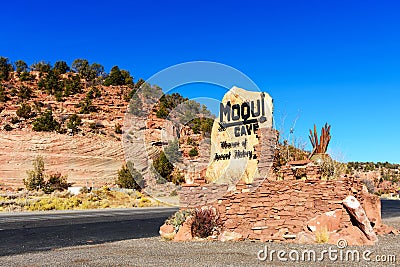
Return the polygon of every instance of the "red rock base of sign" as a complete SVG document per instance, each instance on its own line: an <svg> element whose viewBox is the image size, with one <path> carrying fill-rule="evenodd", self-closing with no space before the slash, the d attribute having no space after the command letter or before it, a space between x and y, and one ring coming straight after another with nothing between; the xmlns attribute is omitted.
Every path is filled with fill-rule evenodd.
<svg viewBox="0 0 400 267"><path fill-rule="evenodd" d="M383 225L380 213L380 202L379 198L368 193L363 187L362 183L351 178L326 181L317 179L305 180L291 180L271 181L266 179L259 187L254 189L251 185L237 184L235 190L226 192L222 197L217 197L216 186L210 187L183 187L180 193L182 209L201 207L205 205L212 205L218 210L222 223L221 235L218 240L224 241L245 239L250 240L304 243L326 242L334 244L339 240L345 239L349 245L373 245L376 240L370 237L375 234L399 233L396 229ZM361 219L371 225L369 229L367 224L364 232L357 226L357 218L351 218L351 214L343 204L347 196L352 196L361 203L360 208L366 217ZM218 198L212 203L207 203L206 198L214 199ZM325 239L317 238L326 235ZM365 231L369 231L369 239ZM221 186L225 191L226 187Z"/></svg>

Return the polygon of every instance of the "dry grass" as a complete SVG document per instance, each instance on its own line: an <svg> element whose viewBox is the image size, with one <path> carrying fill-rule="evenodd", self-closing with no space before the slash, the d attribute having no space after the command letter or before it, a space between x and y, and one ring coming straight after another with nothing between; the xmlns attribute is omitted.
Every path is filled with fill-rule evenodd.
<svg viewBox="0 0 400 267"><path fill-rule="evenodd" d="M321 244L327 243L329 240L329 233L327 227L323 227L319 229L318 229L315 234L316 238L316 243Z"/></svg>
<svg viewBox="0 0 400 267"><path fill-rule="evenodd" d="M120 208L139 207L160 206L159 202L145 195L140 192L134 191L121 192L117 191L112 191L106 187L87 193L82 193L76 196L72 195L65 191L63 192L55 192L48 195L38 192L29 192L1 195L0 196L0 211L10 212L15 211L37 211L60 210L96 209L101 208Z"/></svg>

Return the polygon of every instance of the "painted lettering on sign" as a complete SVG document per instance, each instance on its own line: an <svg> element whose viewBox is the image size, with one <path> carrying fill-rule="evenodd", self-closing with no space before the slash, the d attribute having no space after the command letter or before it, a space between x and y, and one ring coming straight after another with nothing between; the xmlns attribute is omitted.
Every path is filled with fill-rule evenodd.
<svg viewBox="0 0 400 267"><path fill-rule="evenodd" d="M229 100L226 104L220 102L220 126L226 128L239 125L245 124L243 125L251 124L257 122L263 123L267 120L265 116L266 112L265 101L265 94L261 92L260 98L255 101L247 101L240 104L234 104L233 106Z"/></svg>

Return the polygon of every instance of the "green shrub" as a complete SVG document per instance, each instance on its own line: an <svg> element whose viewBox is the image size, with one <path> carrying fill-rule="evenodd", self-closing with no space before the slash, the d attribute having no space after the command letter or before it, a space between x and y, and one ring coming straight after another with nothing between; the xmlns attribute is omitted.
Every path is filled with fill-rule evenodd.
<svg viewBox="0 0 400 267"><path fill-rule="evenodd" d="M26 86L20 86L18 93L18 97L22 99L30 99L33 93L31 88Z"/></svg>
<svg viewBox="0 0 400 267"><path fill-rule="evenodd" d="M153 161L153 165L155 170L160 176L168 181L171 181L171 174L173 171L174 167L169 161L166 156L164 152L162 151L159 156L158 158Z"/></svg>
<svg viewBox="0 0 400 267"><path fill-rule="evenodd" d="M35 80L35 76L31 74L28 72L25 71L19 74L19 81L23 82L24 81L33 81Z"/></svg>
<svg viewBox="0 0 400 267"><path fill-rule="evenodd" d="M32 123L33 127L32 129L35 131L44 131L49 132L57 130L60 128L60 125L54 118L51 110L48 110L39 117L35 119L36 120Z"/></svg>
<svg viewBox="0 0 400 267"><path fill-rule="evenodd" d="M62 95L63 89L63 83L60 81L61 79L58 73L52 70L50 70L46 75L39 80L38 84L38 88L45 91L49 94L54 95Z"/></svg>
<svg viewBox="0 0 400 267"><path fill-rule="evenodd" d="M63 91L64 96L75 95L73 94L81 93L83 89L83 87L81 83L81 81L78 75L73 75L73 76L69 78L64 81L64 93Z"/></svg>
<svg viewBox="0 0 400 267"><path fill-rule="evenodd" d="M79 113L82 114L90 114L91 112L95 112L97 110L95 106L92 105L92 100L90 98L86 97L83 102L82 102L77 105L81 108L80 109Z"/></svg>
<svg viewBox="0 0 400 267"><path fill-rule="evenodd" d="M210 136L212 129L214 121L212 118L193 118L188 124L191 128L195 134L200 134L200 133L204 136Z"/></svg>
<svg viewBox="0 0 400 267"><path fill-rule="evenodd" d="M66 62L64 61L56 61L54 65L53 70L58 72L59 74L63 74L69 71L70 69Z"/></svg>
<svg viewBox="0 0 400 267"><path fill-rule="evenodd" d="M7 123L4 127L4 130L8 131L12 131L13 129L13 127L8 124Z"/></svg>
<svg viewBox="0 0 400 267"><path fill-rule="evenodd" d="M116 124L115 125L115 133L118 134L122 134L123 130L122 132L122 126L118 123Z"/></svg>
<svg viewBox="0 0 400 267"><path fill-rule="evenodd" d="M0 80L9 80L10 76L11 73L14 69L13 65L9 62L9 59L4 57L0 57Z"/></svg>
<svg viewBox="0 0 400 267"><path fill-rule="evenodd" d="M116 184L123 188L131 189L140 190L144 187L144 180L140 172L139 172L134 168L132 163L128 161L127 165L122 166L122 167L118 172L118 178L117 176Z"/></svg>
<svg viewBox="0 0 400 267"><path fill-rule="evenodd" d="M179 143L178 139L176 139L174 140L169 142L168 146L164 149L164 152L169 161L172 163L180 162L182 159L182 154L179 150Z"/></svg>
<svg viewBox="0 0 400 267"><path fill-rule="evenodd" d="M27 176L27 178L23 180L25 186L27 190L37 190L43 187L45 183L44 178L45 177L44 170L44 161L42 156L36 156L34 160L32 164L33 164L33 170L27 171L28 178Z"/></svg>
<svg viewBox="0 0 400 267"><path fill-rule="evenodd" d="M68 189L68 188L70 185L67 181L67 176L62 176L61 173L52 173L54 174L50 174L48 179L45 183L43 187L43 191L47 194L54 192L55 190L62 191Z"/></svg>
<svg viewBox="0 0 400 267"><path fill-rule="evenodd" d="M196 147L195 147L191 149L188 154L189 154L190 157L195 157L199 155L198 151Z"/></svg>
<svg viewBox="0 0 400 267"><path fill-rule="evenodd" d="M0 85L0 102L5 102L9 100L9 99L6 93L3 85L1 83Z"/></svg>
<svg viewBox="0 0 400 267"><path fill-rule="evenodd" d="M104 85L106 86L115 85L113 86L124 85L133 86L133 78L130 74L129 71L124 70L120 70L118 66L113 66L108 76L104 81Z"/></svg>
<svg viewBox="0 0 400 267"><path fill-rule="evenodd" d="M21 117L26 119L30 118L31 114L31 112L32 110L30 105L25 103L22 103L20 107L17 109L16 113L18 117Z"/></svg>
<svg viewBox="0 0 400 267"><path fill-rule="evenodd" d="M67 128L72 130L73 133L75 133L79 131L79 127L82 123L82 121L80 117L76 114L74 114L70 116L67 124Z"/></svg>
<svg viewBox="0 0 400 267"><path fill-rule="evenodd" d="M340 178L341 175L345 173L347 168L346 164L338 162L334 160L330 157L328 157L318 162L318 166L319 165L321 170L321 174L323 179L332 180Z"/></svg>
<svg viewBox="0 0 400 267"><path fill-rule="evenodd" d="M163 106L161 106L156 113L157 118L162 118L164 119L168 117L169 113L165 107Z"/></svg>

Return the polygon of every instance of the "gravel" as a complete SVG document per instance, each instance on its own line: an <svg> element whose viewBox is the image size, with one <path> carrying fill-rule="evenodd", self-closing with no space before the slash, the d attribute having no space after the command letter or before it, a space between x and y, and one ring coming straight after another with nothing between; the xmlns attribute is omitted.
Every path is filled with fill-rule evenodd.
<svg viewBox="0 0 400 267"><path fill-rule="evenodd" d="M0 266L400 266L400 236L388 235L379 238L379 242L374 247L350 247L340 250L334 245L305 245L281 243L241 242L188 242L180 243L163 241L159 237L127 240L118 242L62 248L43 252L0 257ZM297 250L301 254L306 250L315 250L318 259L323 250L333 249L345 252L349 250L357 250L361 256L361 261L346 261L343 255L343 260L331 261L326 253L323 262L295 261L290 260L286 262L279 261L275 253L272 261L268 259L264 261L259 260L257 256L260 250L266 250L270 253L273 250L283 250L287 252L286 259L291 250ZM362 253L368 250L372 252L369 258L373 259L377 256L397 255L396 262L387 263L369 262L362 259ZM400 229L400 217L385 219L384 222Z"/></svg>

